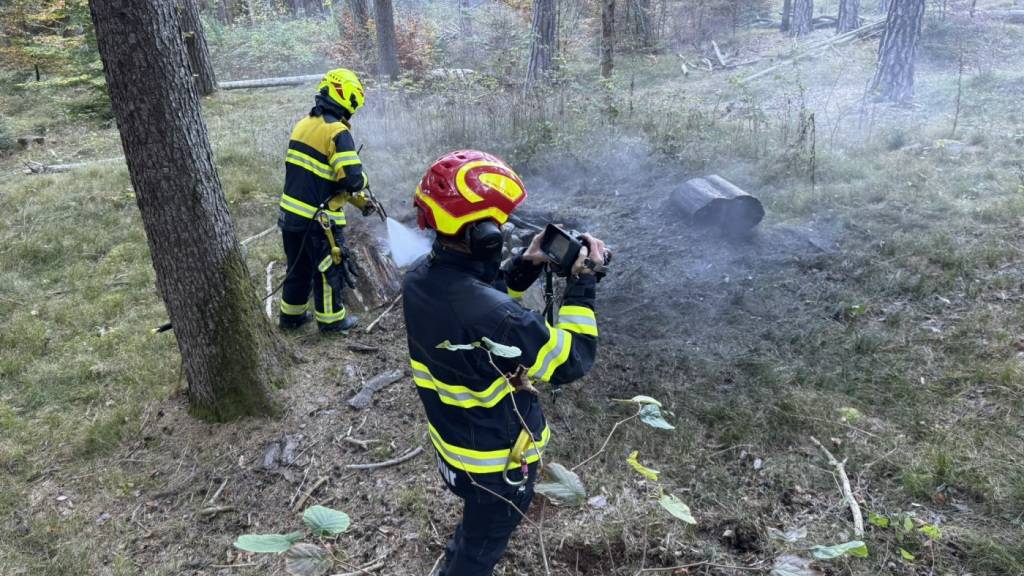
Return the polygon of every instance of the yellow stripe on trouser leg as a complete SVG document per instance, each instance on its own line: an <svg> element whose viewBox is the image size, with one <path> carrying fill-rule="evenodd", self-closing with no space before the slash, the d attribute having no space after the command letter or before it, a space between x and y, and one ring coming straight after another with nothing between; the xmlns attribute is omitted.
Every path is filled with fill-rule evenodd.
<svg viewBox="0 0 1024 576"><path fill-rule="evenodd" d="M566 330L583 335L598 336L598 332L597 321L593 310L583 306L566 305L561 307L559 311L559 316L557 327Z"/></svg>
<svg viewBox="0 0 1024 576"><path fill-rule="evenodd" d="M282 299L280 302L280 312L285 315L301 315L305 313L308 308L308 301L302 305L290 304L286 302Z"/></svg>
<svg viewBox="0 0 1024 576"><path fill-rule="evenodd" d="M344 306L337 312L333 312L333 292L327 278L326 274L321 273L323 294L322 305L322 311L317 311L315 316L317 321L324 324L329 324L338 322L344 319L346 315L346 310Z"/></svg>

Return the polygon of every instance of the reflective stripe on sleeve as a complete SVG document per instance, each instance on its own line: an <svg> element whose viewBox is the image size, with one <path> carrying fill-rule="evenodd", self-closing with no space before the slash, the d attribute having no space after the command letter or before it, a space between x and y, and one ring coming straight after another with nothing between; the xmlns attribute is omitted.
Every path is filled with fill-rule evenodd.
<svg viewBox="0 0 1024 576"><path fill-rule="evenodd" d="M596 318L593 310L584 306L575 306L568 305L560 307L557 328L559 328L583 335L598 336L598 330Z"/></svg>
<svg viewBox="0 0 1024 576"><path fill-rule="evenodd" d="M331 165L335 171L339 171L339 168L354 165L361 164L361 161L356 151L343 151L335 154L331 157L330 162Z"/></svg>
<svg viewBox="0 0 1024 576"><path fill-rule="evenodd" d="M567 331L547 325L549 332L549 338L539 352L533 365L529 370L528 375L548 382L555 370L567 361L572 345L572 334Z"/></svg>
<svg viewBox="0 0 1024 576"><path fill-rule="evenodd" d="M476 391L464 386L447 384L433 377L426 365L414 360L410 360L414 382L418 387L435 391L442 403L463 408L491 408L497 404L513 390L504 377L500 377L485 389L481 391Z"/></svg>
<svg viewBox="0 0 1024 576"><path fill-rule="evenodd" d="M510 449L491 451L479 451L461 447L445 442L433 425L428 423L428 428L430 439L438 453L447 463L458 469L477 474L499 473L507 469L513 469L518 466L509 462ZM528 463L537 462L550 439L550 430L546 425L540 439L530 445L523 455L523 460Z"/></svg>

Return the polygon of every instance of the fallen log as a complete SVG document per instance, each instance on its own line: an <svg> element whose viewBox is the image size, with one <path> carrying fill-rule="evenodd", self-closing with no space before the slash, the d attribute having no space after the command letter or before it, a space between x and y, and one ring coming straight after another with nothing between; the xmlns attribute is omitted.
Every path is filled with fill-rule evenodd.
<svg viewBox="0 0 1024 576"><path fill-rule="evenodd" d="M1003 20L1010 23L1019 24L1024 24L1024 10L985 10L983 11L977 11L976 14L986 17Z"/></svg>
<svg viewBox="0 0 1024 576"><path fill-rule="evenodd" d="M826 40L816 42L800 47L788 58L780 61L776 64L744 78L738 82L742 84L764 76L784 66L793 64L806 57L815 55L833 46L845 43L857 39L866 38L885 30L885 19L880 19L865 25L859 28L843 34L834 36Z"/></svg>
<svg viewBox="0 0 1024 576"><path fill-rule="evenodd" d="M359 393L352 397L348 402L351 407L357 410L361 410L370 406L373 394L403 378L405 374L404 370L400 369L395 369L378 375L367 381Z"/></svg>
<svg viewBox="0 0 1024 576"><path fill-rule="evenodd" d="M66 172L95 165L107 163L120 162L124 161L123 157L112 158L88 161L84 162L49 165L31 161L25 162L26 167L25 174L49 174Z"/></svg>
<svg viewBox="0 0 1024 576"><path fill-rule="evenodd" d="M222 82L218 84L219 89L224 90L278 87L285 86L295 86L320 81L323 77L323 73L319 74L270 78L243 80Z"/></svg>
<svg viewBox="0 0 1024 576"><path fill-rule="evenodd" d="M764 210L760 201L725 179L717 175L691 179L670 194L670 200L695 225L718 228L729 234L742 234L753 228L763 219Z"/></svg>

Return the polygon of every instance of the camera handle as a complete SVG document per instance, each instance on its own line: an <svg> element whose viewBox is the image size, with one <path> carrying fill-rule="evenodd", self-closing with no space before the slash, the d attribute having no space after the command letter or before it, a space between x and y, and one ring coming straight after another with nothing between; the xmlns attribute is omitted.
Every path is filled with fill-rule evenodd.
<svg viewBox="0 0 1024 576"><path fill-rule="evenodd" d="M554 326L555 322L553 305L554 301L553 274L549 266L545 265L544 268L545 281L544 296L545 303L544 314L546 320L549 325Z"/></svg>

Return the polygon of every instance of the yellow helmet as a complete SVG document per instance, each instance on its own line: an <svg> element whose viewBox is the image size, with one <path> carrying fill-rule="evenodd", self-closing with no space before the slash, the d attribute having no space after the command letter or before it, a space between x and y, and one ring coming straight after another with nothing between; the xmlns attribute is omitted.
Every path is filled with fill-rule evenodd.
<svg viewBox="0 0 1024 576"><path fill-rule="evenodd" d="M321 93L326 89L326 96L353 115L364 103L363 85L355 73L348 69L338 68L326 73L318 88Z"/></svg>

